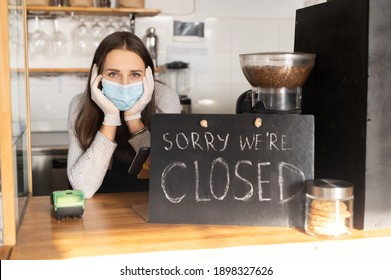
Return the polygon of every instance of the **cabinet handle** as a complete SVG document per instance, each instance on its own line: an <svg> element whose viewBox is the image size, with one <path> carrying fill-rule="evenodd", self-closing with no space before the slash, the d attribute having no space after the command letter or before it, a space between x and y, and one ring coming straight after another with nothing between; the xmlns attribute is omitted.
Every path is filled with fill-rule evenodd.
<svg viewBox="0 0 391 280"><path fill-rule="evenodd" d="M53 159L52 162L52 168L57 169L55 168L59 169L62 169L67 168L67 159Z"/></svg>

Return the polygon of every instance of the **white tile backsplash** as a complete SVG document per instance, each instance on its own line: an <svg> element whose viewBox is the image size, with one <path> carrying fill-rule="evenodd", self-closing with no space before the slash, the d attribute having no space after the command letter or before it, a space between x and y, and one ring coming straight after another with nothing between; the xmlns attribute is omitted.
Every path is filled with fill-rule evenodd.
<svg viewBox="0 0 391 280"><path fill-rule="evenodd" d="M83 92L86 84L86 78L75 75L58 75L60 76L44 77L30 77L30 84L31 90L30 94L31 120L32 131L66 131L67 127L68 105L73 96L82 92Z"/></svg>
<svg viewBox="0 0 391 280"><path fill-rule="evenodd" d="M279 19L235 19L233 23L232 30L233 51L250 52L264 52L276 50L278 48L279 26Z"/></svg>
<svg viewBox="0 0 391 280"><path fill-rule="evenodd" d="M233 43L232 28L233 24L233 20L229 18L208 17L204 19L205 24L205 28L204 32L205 36L205 46L209 48L210 51L219 51L223 52L227 51L231 51Z"/></svg>
<svg viewBox="0 0 391 280"><path fill-rule="evenodd" d="M231 97L231 85L200 85L199 87L191 89L189 96L192 100L192 109L193 113L214 113L218 114L229 113L234 113L233 101Z"/></svg>
<svg viewBox="0 0 391 280"><path fill-rule="evenodd" d="M298 7L302 7L303 3L303 0L244 0L240 1L234 0L195 0L197 11L196 10L197 15L205 17L219 17L242 18L289 18L294 17L295 11Z"/></svg>
<svg viewBox="0 0 391 280"><path fill-rule="evenodd" d="M203 84L216 85L230 85L232 80L231 73L230 69L231 69L232 62L231 57L231 53L226 51L227 52L215 51L209 51L209 57L208 64L204 65L205 71L194 73L197 78L197 87Z"/></svg>
<svg viewBox="0 0 391 280"><path fill-rule="evenodd" d="M166 14L177 15L185 15L192 14L194 11L195 7L194 7L197 0L145 0L145 7L148 8L157 8L161 9L162 13Z"/></svg>
<svg viewBox="0 0 391 280"><path fill-rule="evenodd" d="M247 0L241 1L230 0L145 0L145 8L156 8L162 11L159 15L152 17L137 17L135 33L141 38L145 35L146 29L152 26L156 28L156 32L159 38L158 53L158 65L165 64L172 57L166 51L171 47L180 47L192 50L206 50L207 56L201 68L190 65L189 96L192 100L192 113L235 113L236 100L240 94L251 88L241 71L238 54L243 53L273 51L293 51L294 39L295 17L296 10L304 7L304 0ZM41 77L33 76L30 81L32 130L66 130L67 125L68 103L75 94L83 91L86 83L86 78L73 74L68 74L52 77ZM59 25L68 39L67 48L63 55L57 56L50 55L50 50L47 56L31 57L29 62L31 67L90 67L92 54L82 56L73 52L72 32L79 23L79 17L59 17ZM204 39L195 41L177 41L173 36L173 20L192 21L201 21L205 24ZM97 18L101 26L111 20L118 28L121 20L127 20L127 17L103 17L87 16L86 23L89 29ZM41 21L41 29L50 35L54 29L53 20L46 19ZM30 32L35 31L35 21L33 17L28 23Z"/></svg>
<svg viewBox="0 0 391 280"><path fill-rule="evenodd" d="M288 52L293 52L294 50L294 43L295 23L295 19L280 19L279 21L278 40L278 44L277 51Z"/></svg>

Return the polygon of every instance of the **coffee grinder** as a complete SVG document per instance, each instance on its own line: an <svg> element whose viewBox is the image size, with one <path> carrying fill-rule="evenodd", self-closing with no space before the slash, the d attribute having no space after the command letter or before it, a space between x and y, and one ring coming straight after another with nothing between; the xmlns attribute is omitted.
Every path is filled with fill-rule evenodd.
<svg viewBox="0 0 391 280"><path fill-rule="evenodd" d="M236 112L239 118L253 121L253 124L257 129L252 142L258 144L264 141L255 137L269 136L273 135L274 139L268 137L269 148L254 149L253 154L257 161L267 163L278 162L278 172L262 175L269 182L276 182L269 185L271 189L281 189L279 205L288 210L288 225L295 227L304 227L304 218L301 214L305 203L305 181L314 179L314 116L301 114L302 86L312 71L315 60L315 54L305 53L291 53L273 52L271 53L239 54L242 71L253 88L239 95L236 106ZM271 148L278 140L279 135L284 138L285 148ZM250 119L248 115L254 115Z"/></svg>
<svg viewBox="0 0 391 280"><path fill-rule="evenodd" d="M238 99L236 105L236 113L258 113L262 114L273 113L292 113L301 114L302 86L312 71L315 61L316 54L306 53L295 53L272 52L268 53L239 54L241 68L246 78L253 88L241 94Z"/></svg>

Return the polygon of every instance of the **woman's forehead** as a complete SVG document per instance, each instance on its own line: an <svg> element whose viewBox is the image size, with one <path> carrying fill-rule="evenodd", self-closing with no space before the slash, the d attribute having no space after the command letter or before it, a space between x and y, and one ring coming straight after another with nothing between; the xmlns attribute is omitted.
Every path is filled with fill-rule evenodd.
<svg viewBox="0 0 391 280"><path fill-rule="evenodd" d="M139 70L144 70L145 68L144 62L138 54L134 52L122 49L114 49L107 54L104 64L104 69L115 69L120 71Z"/></svg>

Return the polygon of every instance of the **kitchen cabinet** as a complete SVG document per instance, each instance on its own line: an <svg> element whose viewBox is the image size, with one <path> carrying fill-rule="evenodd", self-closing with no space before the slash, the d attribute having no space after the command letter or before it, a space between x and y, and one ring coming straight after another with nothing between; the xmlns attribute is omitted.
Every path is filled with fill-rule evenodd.
<svg viewBox="0 0 391 280"><path fill-rule="evenodd" d="M27 6L27 15L29 16L51 17L55 18L70 15L70 16L79 15L89 15L112 16L129 16L129 21L130 29L134 34L135 24L135 18L142 16L154 16L160 13L160 9L150 9L128 8L117 8L95 7L76 7L64 6L60 7L54 6ZM56 73L88 73L89 69L85 68L31 68L29 72L33 74Z"/></svg>
<svg viewBox="0 0 391 280"><path fill-rule="evenodd" d="M32 196L50 195L53 191L71 189L71 185L69 184L66 170L67 164L67 158L69 142L69 134L66 130L65 132L31 132L31 145L32 165L33 187Z"/></svg>
<svg viewBox="0 0 391 280"><path fill-rule="evenodd" d="M29 92L27 52L26 11L24 1L16 0L0 1L0 27L1 31L0 54L0 117L1 121L0 130L0 180L1 190L0 194L1 210L1 229L0 244L5 247L15 245L16 237L31 191L31 162L29 104Z"/></svg>

